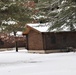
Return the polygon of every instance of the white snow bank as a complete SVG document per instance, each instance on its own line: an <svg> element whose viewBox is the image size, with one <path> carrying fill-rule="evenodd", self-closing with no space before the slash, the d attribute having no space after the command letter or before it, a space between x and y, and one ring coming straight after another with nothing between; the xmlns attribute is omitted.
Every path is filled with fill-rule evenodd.
<svg viewBox="0 0 76 75"><path fill-rule="evenodd" d="M58 53L42 54L36 54L28 53L27 50L23 49L25 50L19 50L18 54L17 52L14 51L16 50L10 51L0 52L0 75L76 75L76 58L75 60L76 56L76 53L71 52L69 53Z"/></svg>

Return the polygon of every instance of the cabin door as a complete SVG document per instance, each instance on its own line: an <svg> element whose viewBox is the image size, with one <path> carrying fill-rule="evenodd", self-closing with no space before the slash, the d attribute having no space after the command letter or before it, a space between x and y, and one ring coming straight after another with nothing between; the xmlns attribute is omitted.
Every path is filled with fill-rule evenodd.
<svg viewBox="0 0 76 75"><path fill-rule="evenodd" d="M57 48L56 47L56 38L54 34L50 35L49 33L48 36L47 34L45 38L46 42L46 50L49 50Z"/></svg>

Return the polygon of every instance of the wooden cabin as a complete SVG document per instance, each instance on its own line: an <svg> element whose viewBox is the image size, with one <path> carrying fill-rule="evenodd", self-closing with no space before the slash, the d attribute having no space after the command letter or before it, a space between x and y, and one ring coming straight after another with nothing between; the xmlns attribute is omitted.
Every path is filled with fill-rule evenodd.
<svg viewBox="0 0 76 75"><path fill-rule="evenodd" d="M76 32L64 31L57 32L55 31L48 32L48 28L49 26L48 25L40 24L29 24L27 25L27 29L24 33L23 31L23 35L27 36L26 37L26 50L27 48L29 52L32 52L37 53L35 52L39 53L43 53L56 52L62 52L67 51L67 48L71 47L75 49L76 47Z"/></svg>

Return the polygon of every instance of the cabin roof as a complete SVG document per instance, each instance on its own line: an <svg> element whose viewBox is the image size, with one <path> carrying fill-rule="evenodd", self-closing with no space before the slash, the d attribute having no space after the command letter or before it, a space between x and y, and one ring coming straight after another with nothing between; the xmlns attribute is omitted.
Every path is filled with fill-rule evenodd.
<svg viewBox="0 0 76 75"><path fill-rule="evenodd" d="M48 28L50 27L51 23L50 24L50 25L47 23L40 23L42 24L38 23L35 23L31 24L32 23L26 25L29 26L34 29L40 32L48 32Z"/></svg>
<svg viewBox="0 0 76 75"><path fill-rule="evenodd" d="M49 27L53 26L52 25L52 23L31 23L26 25L29 26L32 28L37 30L41 32L59 32L70 31L70 26L66 26L65 24L58 28L55 28L49 31ZM75 26L75 28L76 28L76 27Z"/></svg>
<svg viewBox="0 0 76 75"><path fill-rule="evenodd" d="M70 26L66 26L65 24L63 25L59 28L54 28L54 29L49 31L49 27L53 26L52 25L52 23L30 23L26 25L27 27L26 32L25 30L24 34L28 34L31 29L32 29L38 32L69 32L70 30ZM76 29L76 26L75 27Z"/></svg>

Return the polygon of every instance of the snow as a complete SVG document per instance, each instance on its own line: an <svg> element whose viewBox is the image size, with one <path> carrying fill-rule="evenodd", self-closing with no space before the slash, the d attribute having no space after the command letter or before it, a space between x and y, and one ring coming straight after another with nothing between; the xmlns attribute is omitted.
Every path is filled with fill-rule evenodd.
<svg viewBox="0 0 76 75"><path fill-rule="evenodd" d="M76 54L75 52L63 53L55 53L43 54L39 54L27 53L29 52L25 49L19 50L19 52L15 52L14 48L13 50L0 52L0 75L76 75L76 61L75 57L76 59Z"/></svg>
<svg viewBox="0 0 76 75"><path fill-rule="evenodd" d="M30 18L36 19L45 18L48 18L46 16L38 15L34 15Z"/></svg>
<svg viewBox="0 0 76 75"><path fill-rule="evenodd" d="M50 22L46 23L34 23L26 24L29 26L41 32L49 32L49 26L50 28L52 25L52 23ZM62 27L52 29L51 31L50 29L50 32L59 32L60 31L61 32L66 31L70 31L70 26L67 26L66 23L62 25L60 26ZM75 27L73 28L76 28L76 24L72 25ZM68 19L67 21L69 21Z"/></svg>
<svg viewBox="0 0 76 75"><path fill-rule="evenodd" d="M22 36L22 31L18 31L16 35L18 36Z"/></svg>
<svg viewBox="0 0 76 75"><path fill-rule="evenodd" d="M31 24L26 24L29 26L41 32L48 32L50 31L48 30L49 28L50 27L53 25L51 23L29 23ZM68 26L67 28L65 25L62 25L60 29L58 30L61 31L69 31L70 30ZM54 28L54 29L49 32L51 32L59 31L57 30L59 29Z"/></svg>
<svg viewBox="0 0 76 75"><path fill-rule="evenodd" d="M23 36L22 33L22 31L17 31L16 36L20 37ZM12 32L9 34L12 36L14 36L14 33Z"/></svg>
<svg viewBox="0 0 76 75"><path fill-rule="evenodd" d="M41 32L48 32L48 28L49 28L51 24L51 22L49 26L49 23L29 23L31 24L26 24L29 26Z"/></svg>
<svg viewBox="0 0 76 75"><path fill-rule="evenodd" d="M15 24L17 24L17 22L13 21L5 21L5 19L2 23L10 25Z"/></svg>

